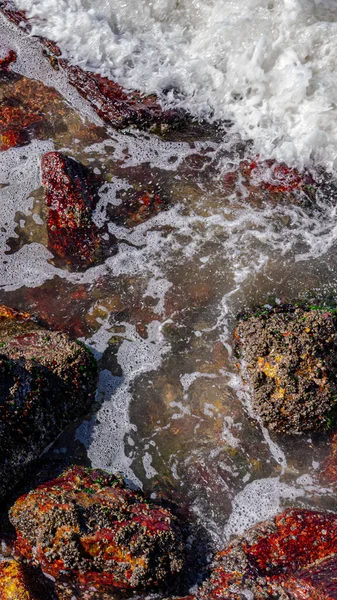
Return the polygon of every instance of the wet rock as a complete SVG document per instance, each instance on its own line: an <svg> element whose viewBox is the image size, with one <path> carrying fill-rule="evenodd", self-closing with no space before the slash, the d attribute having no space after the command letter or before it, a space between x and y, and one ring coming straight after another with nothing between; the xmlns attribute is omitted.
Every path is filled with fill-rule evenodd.
<svg viewBox="0 0 337 600"><path fill-rule="evenodd" d="M49 208L48 219L48 237L50 250L69 265L78 268L85 268L99 261L102 256L102 241L97 228L93 220L93 213L98 200L98 178L84 166L73 159L58 152L49 152L43 156L41 160L42 180L45 190L47 204Z"/></svg>
<svg viewBox="0 0 337 600"><path fill-rule="evenodd" d="M109 124L116 128L121 129L131 125L143 128L153 125L167 125L182 120L181 115L173 111L164 111L159 104L155 95L145 96L139 92L127 92L119 85L113 81L94 73L84 71L79 67L75 65L70 65L66 60L59 58L58 63L67 73L69 83L75 87L83 97L87 99L101 118ZM56 57L51 54L51 58L55 61Z"/></svg>
<svg viewBox="0 0 337 600"><path fill-rule="evenodd" d="M305 204L310 203L314 200L316 192L316 185L311 175L307 172L301 173L297 170L289 167L282 163L277 163L272 160L261 161L257 160L250 161L243 161L238 165L237 169L227 173L224 178L224 187L227 195L233 194L251 203L259 205L264 202L271 202L275 204L285 202L289 202L293 204Z"/></svg>
<svg viewBox="0 0 337 600"><path fill-rule="evenodd" d="M253 593L256 600L268 598L297 599L309 599L331 600L337 597L336 588L337 515L300 509L289 509L273 519L253 528L223 551L217 555L210 580L200 589L200 599L205 600L237 598L246 598L247 591Z"/></svg>
<svg viewBox="0 0 337 600"><path fill-rule="evenodd" d="M0 11L12 22L24 29L28 32L30 31L28 20L24 11L17 10L12 0L0 0Z"/></svg>
<svg viewBox="0 0 337 600"><path fill-rule="evenodd" d="M136 191L134 188L133 191L124 198L119 206L114 206L111 211L111 217L115 223L132 227L148 220L167 208L168 202L161 197L161 195L152 190Z"/></svg>
<svg viewBox="0 0 337 600"><path fill-rule="evenodd" d="M330 452L324 462L320 471L320 476L323 482L335 485L336 487L337 483L337 433L334 433L331 439L330 444Z"/></svg>
<svg viewBox="0 0 337 600"><path fill-rule="evenodd" d="M26 145L34 138L48 140L53 139L56 145L60 147L68 147L72 145L75 137L78 141L76 143L76 150L80 151L84 147L101 140L106 136L102 127L98 127L84 119L71 108L64 98L52 87L45 85L40 81L24 77L15 72L15 62L12 69L8 69L10 54L5 59L5 68L0 69L1 90L0 97L0 150L6 150L11 147Z"/></svg>
<svg viewBox="0 0 337 600"><path fill-rule="evenodd" d="M7 99L1 102L0 121L0 151L4 151L12 147L21 146L29 143L31 134L42 121L43 116L36 111L27 110L27 107L18 106L14 99Z"/></svg>
<svg viewBox="0 0 337 600"><path fill-rule="evenodd" d="M71 421L89 411L94 398L97 374L96 364L92 355L82 344L71 340L63 333L49 331L38 325L29 314L15 311L4 306L0 306L0 473L0 498L5 497L25 473L28 465L46 448Z"/></svg>
<svg viewBox="0 0 337 600"><path fill-rule="evenodd" d="M334 422L336 413L336 377L337 369L335 312L322 307L304 308L288 305L272 309L264 309L240 322L234 333L240 357L244 358L243 370L251 385L253 408L270 430L281 433L296 434L308 431L330 429Z"/></svg>
<svg viewBox="0 0 337 600"><path fill-rule="evenodd" d="M71 64L61 56L61 51L53 41L43 38L40 40L44 46L44 53L54 69L60 69L66 72L70 84L74 86L83 97L89 102L100 117L111 126L120 129L132 125L139 127L155 126L165 130L167 126L184 121L185 117L179 111L163 110L157 100L155 95L146 96L137 91L128 92L115 82L92 72L85 71L78 66ZM28 33L31 29L30 24L26 17L25 12L16 10L15 5L7 0L0 0L0 10L5 16Z"/></svg>
<svg viewBox="0 0 337 600"><path fill-rule="evenodd" d="M10 512L10 519L17 532L16 551L28 559L37 561L45 572L55 577L67 574L83 583L90 583L95 586L125 588L144 588L157 586L177 575L183 566L183 546L177 522L169 510L153 504L140 492L131 491L125 487L121 478L110 475L103 471L80 467L73 467L54 480L42 485L17 500Z"/></svg>
<svg viewBox="0 0 337 600"><path fill-rule="evenodd" d="M12 63L16 61L17 56L15 52L12 50L10 50L7 56L6 56L2 59L0 59L0 70L8 71L9 67Z"/></svg>
<svg viewBox="0 0 337 600"><path fill-rule="evenodd" d="M55 596L53 592L50 582L45 578L42 573L28 567L15 560L6 560L0 563L0 600L55 600Z"/></svg>
<svg viewBox="0 0 337 600"><path fill-rule="evenodd" d="M4 151L12 147L22 146L29 143L32 136L44 139L50 137L50 129L54 121L58 122L68 110L55 89L45 86L42 83L19 76L13 73L7 73L11 52L5 60L2 72L6 78L6 83L3 87L1 97L0 126L0 150Z"/></svg>

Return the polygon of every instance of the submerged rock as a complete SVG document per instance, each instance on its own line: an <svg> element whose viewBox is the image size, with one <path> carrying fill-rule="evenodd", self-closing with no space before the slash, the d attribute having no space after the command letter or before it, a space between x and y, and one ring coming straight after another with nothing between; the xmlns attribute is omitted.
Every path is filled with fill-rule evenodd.
<svg viewBox="0 0 337 600"><path fill-rule="evenodd" d="M103 471L74 466L52 481L44 484L18 499L10 511L10 519L17 532L16 551L29 560L34 559L46 573L57 578L66 574L77 578L82 584L89 583L96 586L124 588L139 588L156 587L177 575L183 566L183 544L177 521L170 511L152 503L140 492L131 491L125 487L121 478L110 475Z"/></svg>
<svg viewBox="0 0 337 600"><path fill-rule="evenodd" d="M55 600L55 596L52 591L50 583L43 575L15 560L6 560L0 563L0 600Z"/></svg>
<svg viewBox="0 0 337 600"><path fill-rule="evenodd" d="M0 59L0 72L1 70L5 71L8 71L9 67L12 63L16 62L17 56L15 52L16 51L10 50L7 55L4 58Z"/></svg>
<svg viewBox="0 0 337 600"><path fill-rule="evenodd" d="M136 191L134 188L131 193L127 194L119 206L114 206L111 211L111 217L115 223L125 225L132 227L144 222L153 217L163 210L167 209L168 204L167 200L165 200L157 193L153 190Z"/></svg>
<svg viewBox="0 0 337 600"><path fill-rule="evenodd" d="M47 222L49 246L50 250L73 267L88 267L101 259L102 253L102 241L97 228L93 220L93 213L98 200L98 181L96 176L88 169L80 163L58 152L49 152L43 156L41 161L42 177L42 182L45 188L46 199L49 210Z"/></svg>
<svg viewBox="0 0 337 600"><path fill-rule="evenodd" d="M15 311L4 306L0 307L0 499L6 496L15 486L26 471L27 465L38 457L48 444L52 442L67 425L79 416L86 414L92 405L95 391L97 374L96 362L91 354L81 343L71 340L63 333L50 331L38 325L29 314Z"/></svg>
<svg viewBox="0 0 337 600"><path fill-rule="evenodd" d="M317 307L309 309L287 305L272 309L262 310L240 322L234 333L240 355L244 360L244 369L251 385L253 408L270 430L282 433L297 434L302 432L329 429L335 420L337 391L336 383L337 367L336 340L336 317L334 311Z"/></svg>
<svg viewBox="0 0 337 600"><path fill-rule="evenodd" d="M249 202L260 205L263 202L281 203L286 201L292 204L299 204L310 203L314 200L316 191L316 185L311 175L307 172L301 173L297 170L282 163L278 163L272 160L260 161L256 159L250 162L246 160L241 162L238 166L237 169L227 173L224 178L224 185L227 195L234 194L245 199Z"/></svg>
<svg viewBox="0 0 337 600"><path fill-rule="evenodd" d="M330 447L330 451L324 462L320 471L320 477L324 483L327 483L337 486L337 432L335 432L331 438Z"/></svg>
<svg viewBox="0 0 337 600"><path fill-rule="evenodd" d="M289 509L273 519L253 528L223 551L217 555L210 580L201 588L199 598L203 600L224 599L247 599L247 591L251 592L256 600L272 598L311 600L332 600L337 598L337 557L337 515L301 509Z"/></svg>

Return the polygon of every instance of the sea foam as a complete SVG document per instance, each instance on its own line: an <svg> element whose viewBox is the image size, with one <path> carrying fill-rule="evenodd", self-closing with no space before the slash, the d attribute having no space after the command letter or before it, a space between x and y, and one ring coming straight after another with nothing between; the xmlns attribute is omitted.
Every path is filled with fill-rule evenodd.
<svg viewBox="0 0 337 600"><path fill-rule="evenodd" d="M337 87L334 82L337 41L337 6L333 0L245 0L173 0L108 0L98 3L93 0L16 0L20 8L27 9L33 23L33 33L42 34L57 41L66 55L83 67L112 77L127 88L157 93L162 103L183 107L195 115L213 120L232 119L236 130L246 139L252 139L259 154L302 167L312 161L323 163L329 170L337 166Z"/></svg>

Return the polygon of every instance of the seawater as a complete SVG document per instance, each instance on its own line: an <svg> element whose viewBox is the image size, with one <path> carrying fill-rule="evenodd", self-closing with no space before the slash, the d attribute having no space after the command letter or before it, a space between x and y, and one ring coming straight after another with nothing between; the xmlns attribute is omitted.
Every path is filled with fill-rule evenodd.
<svg viewBox="0 0 337 600"><path fill-rule="evenodd" d="M34 24L33 32L47 36L60 44L64 54L83 67L114 78L126 88L157 94L164 105L181 106L197 116L214 120L231 119L242 138L254 140L256 153L302 167L312 161L321 162L330 169L336 168L337 150L337 90L334 81L337 44L337 7L334 0L209 0L107 0L98 3L94 0L18 0L17 4L28 11Z"/></svg>
<svg viewBox="0 0 337 600"><path fill-rule="evenodd" d="M231 339L238 312L255 305L311 297L336 296L337 256L337 210L334 198L319 194L314 205L253 203L242 181L230 198L224 191L224 176L237 168L243 157L272 156L314 171L320 162L332 171L336 161L334 87L332 80L336 11L332 2L246 2L244 7L236 2L102 2L99 7L83 0L32 2L20 0L20 6L29 9L37 32L55 39L74 62L112 76L127 87L158 93L163 103L182 107L209 120L233 119L234 126L198 139L177 133L167 139L134 130L119 132L106 129L99 140L83 148L75 136L64 146L54 139L40 140L0 153L1 301L40 314L43 308L62 323L65 311L85 328L82 337L101 362L97 414L81 423L74 434L94 466L124 473L130 481L147 489L154 497L167 496L190 509L219 547L254 523L274 515L288 505L336 509L335 493L319 483L318 473L328 450L325 437L272 438L251 413L249 393L238 376ZM105 226L118 242L118 252L85 272L72 272L56 264L46 244L40 157L55 148L89 165L106 179L94 217L97 227ZM60 73L53 71L42 57L38 40L28 37L0 18L0 51L14 49L19 57L14 69L23 75L39 79L59 90L73 110L79 111L85 123L103 125ZM133 227L114 221L114 209L133 185L141 190L154 183L168 200L168 209ZM71 445L68 432L50 451L52 456L66 453ZM249 138L254 143L243 145L241 140Z"/></svg>

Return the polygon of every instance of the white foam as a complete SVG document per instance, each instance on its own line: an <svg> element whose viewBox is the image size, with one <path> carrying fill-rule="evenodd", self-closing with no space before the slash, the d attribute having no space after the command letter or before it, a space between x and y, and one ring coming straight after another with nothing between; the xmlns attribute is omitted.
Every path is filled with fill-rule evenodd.
<svg viewBox="0 0 337 600"><path fill-rule="evenodd" d="M42 82L46 85L54 88L73 106L80 111L81 114L97 124L102 124L101 120L87 102L84 100L73 86L69 85L67 75L62 70L57 71L51 68L47 60L42 56L41 49L41 45L37 39L28 36L13 24L7 21L4 16L0 13L0 51L1 55L6 54L8 50L14 50L16 53L16 61L11 66L11 70L22 75Z"/></svg>
<svg viewBox="0 0 337 600"><path fill-rule="evenodd" d="M100 373L100 379L98 389L98 398L104 400L102 406L90 423L84 422L77 431L77 436L88 448L88 455L94 466L111 471L120 471L135 484L141 486L141 482L136 476L131 468L132 456L125 456L124 445L125 438L134 428L129 419L129 408L132 397L130 387L135 378L141 373L145 373L157 369L161 364L162 358L170 349L162 333L162 324L156 320L148 324L146 340L138 335L134 326L124 322L125 331L121 334L111 333L108 317L102 324L100 331L85 342L97 352L104 350L107 346L112 335L122 337L123 341L117 352L117 359L123 371L123 377L113 377L109 371L105 370ZM151 478L156 472L151 463L152 459L150 454L146 453L143 457L143 464L146 477Z"/></svg>
<svg viewBox="0 0 337 600"><path fill-rule="evenodd" d="M254 139L258 153L303 165L313 158L331 167L335 165L337 157L337 89L334 84L335 60L337 45L337 6L330 0L246 0L244 7L241 0L129 0L121 3L117 0L108 0L98 4L93 0L17 0L18 5L28 10L34 24L33 32L42 34L60 43L65 54L82 66L116 78L124 87L158 93L163 101L186 108L198 116L211 115L215 119L232 118L243 137Z"/></svg>
<svg viewBox="0 0 337 600"><path fill-rule="evenodd" d="M228 542L231 536L236 535L241 535L248 529L257 524L273 517L282 510L283 501L294 501L298 498L304 499L312 494L323 497L333 493L331 489L317 486L313 484L311 476L305 474L298 478L295 484L291 485L285 483L278 477L274 477L256 480L246 485L244 489L237 494L234 499L232 505L232 512L228 520L224 529L224 539Z"/></svg>

